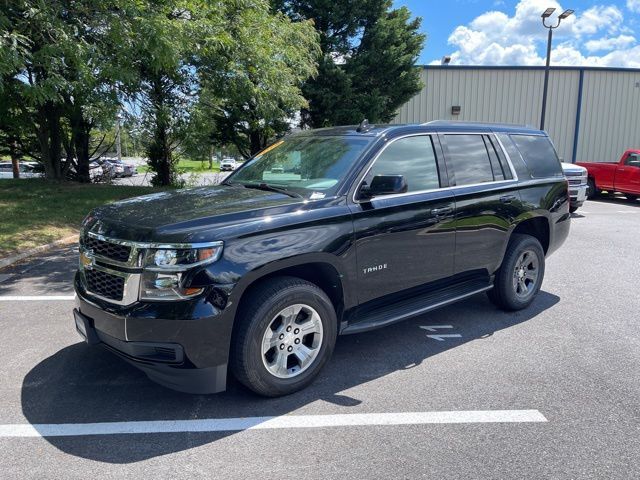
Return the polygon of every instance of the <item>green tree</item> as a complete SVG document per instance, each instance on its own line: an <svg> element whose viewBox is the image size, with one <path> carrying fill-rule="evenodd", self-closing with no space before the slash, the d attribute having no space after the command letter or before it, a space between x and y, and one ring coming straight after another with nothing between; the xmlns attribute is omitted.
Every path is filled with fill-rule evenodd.
<svg viewBox="0 0 640 480"><path fill-rule="evenodd" d="M391 0L368 0L341 2L326 0L274 0L274 7L297 19L313 18L320 34L323 55L317 76L304 84L303 92L309 103L309 108L302 111L302 123L314 127L359 123L365 117L371 122L387 122L392 119L398 107L420 90L419 72L414 66L426 37L419 33L421 18L412 19L409 11L404 7L393 9Z"/></svg>
<svg viewBox="0 0 640 480"><path fill-rule="evenodd" d="M215 57L203 56L199 78L205 89L201 98L200 109L211 112L214 122L213 141L219 145L234 144L243 157L248 158L264 148L271 139L289 130L296 112L308 105L301 91L302 83L317 73L316 63L320 53L318 36L311 21L292 22L287 16L279 12L272 14L267 1L261 1L233 13L229 27L231 46ZM224 73L220 75L220 59L224 61L222 68Z"/></svg>
<svg viewBox="0 0 640 480"><path fill-rule="evenodd" d="M117 85L130 79L119 54L123 30L123 26L130 26L122 9L138 3L133 0L110 0L99 2L88 0L14 0L4 2L0 23L2 43L9 47L0 57L1 85L9 86L21 97L17 103L23 111L22 116L28 113L31 119L28 125L38 140L38 156L43 163L48 178L63 178L72 167L80 181L89 181L89 141L92 129L107 116L113 117L118 105ZM62 146L66 152L66 162L63 162Z"/></svg>
<svg viewBox="0 0 640 480"><path fill-rule="evenodd" d="M151 180L154 185L179 185L179 178L176 170L177 158L174 153L185 137L189 121L189 115L197 99L200 87L197 76L199 59L203 54L210 55L224 47L228 37L226 30L228 23L226 15L230 5L242 4L242 0L227 0L215 3L205 0L162 0L146 2L135 22L134 34L131 38L131 64L138 77L138 83L132 94L141 111L143 128L147 139L145 147L149 165L155 174Z"/></svg>
<svg viewBox="0 0 640 480"><path fill-rule="evenodd" d="M19 178L19 161L26 159L37 160L33 153L37 151L37 143L31 127L32 112L22 104L20 93L21 83L14 80L4 82L0 96L0 156L9 156L12 162L14 178Z"/></svg>

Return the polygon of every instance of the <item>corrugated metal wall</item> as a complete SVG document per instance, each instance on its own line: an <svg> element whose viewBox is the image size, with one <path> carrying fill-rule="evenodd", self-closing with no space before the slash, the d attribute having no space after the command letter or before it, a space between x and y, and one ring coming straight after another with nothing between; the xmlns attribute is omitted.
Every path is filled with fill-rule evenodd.
<svg viewBox="0 0 640 480"><path fill-rule="evenodd" d="M629 148L640 148L640 72L606 71L585 71L580 128L578 142L577 157L578 161L617 161L623 151Z"/></svg>
<svg viewBox="0 0 640 480"><path fill-rule="evenodd" d="M544 75L544 69L533 67L502 68L480 67L430 67L423 68L421 75L425 88L399 110L393 123L421 123L433 120L449 120L514 123L539 127ZM640 147L640 87L635 86L640 80L640 71L604 70L585 69L584 74L581 117L576 161L615 161L625 148ZM580 68L559 68L551 70L545 128L549 133L561 157L570 162L573 157L573 149L579 90ZM452 115L451 106L461 106L460 115Z"/></svg>

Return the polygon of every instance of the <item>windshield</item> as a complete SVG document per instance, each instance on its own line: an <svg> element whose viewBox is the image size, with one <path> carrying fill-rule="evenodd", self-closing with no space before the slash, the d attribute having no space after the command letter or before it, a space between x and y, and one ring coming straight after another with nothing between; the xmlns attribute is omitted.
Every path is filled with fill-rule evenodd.
<svg viewBox="0 0 640 480"><path fill-rule="evenodd" d="M292 191L308 198L321 198L335 194L339 184L353 163L364 150L371 140L363 137L332 136L300 136L285 139L269 147L249 161L230 177L228 183L248 185L266 185Z"/></svg>

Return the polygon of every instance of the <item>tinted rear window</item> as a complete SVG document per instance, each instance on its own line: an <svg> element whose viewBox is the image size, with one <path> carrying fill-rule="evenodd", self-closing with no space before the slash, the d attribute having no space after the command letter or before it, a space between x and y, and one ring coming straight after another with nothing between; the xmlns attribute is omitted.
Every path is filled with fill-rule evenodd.
<svg viewBox="0 0 640 480"><path fill-rule="evenodd" d="M452 170L456 185L470 185L495 181L490 159L482 135L449 134L445 136L448 154L447 159L448 168Z"/></svg>
<svg viewBox="0 0 640 480"><path fill-rule="evenodd" d="M534 178L543 178L553 176L563 176L561 165L555 150L548 137L543 136L523 135L511 135L511 138L520 152L529 170Z"/></svg>

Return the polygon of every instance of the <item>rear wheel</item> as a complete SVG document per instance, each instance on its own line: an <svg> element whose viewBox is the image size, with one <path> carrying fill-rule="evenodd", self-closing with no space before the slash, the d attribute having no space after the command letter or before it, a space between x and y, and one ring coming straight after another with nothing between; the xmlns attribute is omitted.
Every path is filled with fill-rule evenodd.
<svg viewBox="0 0 640 480"><path fill-rule="evenodd" d="M272 397L290 394L305 387L313 381L332 354L337 335L337 319L332 303L324 292L312 283L294 277L280 277L269 280L255 289L243 302L247 307L240 314L233 340L230 362L231 370L238 380L256 393Z"/></svg>
<svg viewBox="0 0 640 480"><path fill-rule="evenodd" d="M571 206L569 210L571 214L572 213L575 213L577 211L579 207Z"/></svg>
<svg viewBox="0 0 640 480"><path fill-rule="evenodd" d="M530 235L514 234L511 240L501 266L496 275L493 289L487 292L490 300L501 309L511 311L524 309L530 305L539 291L543 281L545 269L545 258L543 249L539 241Z"/></svg>
<svg viewBox="0 0 640 480"><path fill-rule="evenodd" d="M638 195L630 194L625 194L626 197L628 201L634 202L638 199Z"/></svg>

